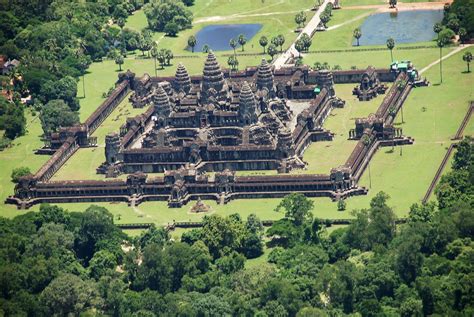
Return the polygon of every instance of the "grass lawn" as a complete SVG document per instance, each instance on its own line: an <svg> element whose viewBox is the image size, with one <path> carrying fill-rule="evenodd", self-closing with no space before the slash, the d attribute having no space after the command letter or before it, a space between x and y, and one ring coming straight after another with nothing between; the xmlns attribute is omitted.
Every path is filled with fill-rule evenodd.
<svg viewBox="0 0 474 317"><path fill-rule="evenodd" d="M14 140L11 147L0 152L0 216L11 217L15 216L17 212L16 206L10 205L6 205L3 203L6 198L14 193L14 185L10 180L10 176L13 169L24 166L29 167L33 174L49 159L49 155L34 155L35 150L42 147L43 143L39 138L42 133L41 123L38 116L32 116L31 112L26 110L27 132L25 135Z"/></svg>
<svg viewBox="0 0 474 317"><path fill-rule="evenodd" d="M53 177L52 180L103 179L106 177L101 174L96 174L96 169L101 163L105 161L105 155L104 151L105 147L105 136L111 132L118 132L121 125L125 123L127 117L133 117L143 113L146 109L133 108L127 96L116 108L92 135L97 137L98 145L97 147L85 148L80 148L62 167Z"/></svg>
<svg viewBox="0 0 474 317"><path fill-rule="evenodd" d="M337 212L337 204L326 198L312 199L316 202L313 212L319 218L350 218L350 209L367 207L371 198L380 190L386 191L392 198L390 202L399 216L405 215L410 205L421 200L440 162L468 107L467 101L474 99L473 92L474 80L473 73L460 73L466 69L460 52L444 62L444 81L442 85L415 89L409 97L404 108L405 122L402 126L405 134L415 137L415 145L403 147L402 157L397 147L392 154L387 147L378 151L370 165L371 183L367 171L362 178L360 184L371 188L368 196L361 196L348 199L346 212ZM268 0L264 2L249 0L229 0L197 0L192 10L197 18L218 15L243 14L256 14L272 12L286 12L281 14L240 18L230 18L224 23L263 23L263 28L246 46L246 52L261 52L258 39L262 34L269 37L283 32L287 39L285 46L289 46L295 36L294 10L311 7L314 1L302 0ZM326 148L326 143L319 143L327 153L311 147L305 152L305 158L315 170L326 172L340 157L343 164L353 146L347 139L347 129L353 127L353 117L365 116L378 106L381 96L373 103L350 102L352 85L346 87L337 86L337 93L348 101L347 109L336 109L326 123L326 127L337 133L335 142L340 142L341 147ZM28 134L13 141L13 147L0 153L0 197L2 201L13 192L13 185L10 181L11 170L16 167L27 166L34 172L50 157L33 155L34 149L41 147L42 143L39 137L42 132L40 122L28 113ZM107 132L116 131L123 122L126 116L143 112L142 108L135 113L125 101L96 132L100 146L94 149L80 149L58 174L57 179L79 176L87 178L96 178L95 169L104 159L103 147L104 137ZM118 223L143 222L153 222L163 224L173 221L199 220L204 216L188 213L193 203L180 209L169 209L165 202L147 202L133 209L122 203L99 203L115 214ZM86 97L81 99L80 117L82 122L103 102L102 93L112 87L117 78L118 68L112 60L91 64L85 79ZM303 61L311 66L315 62L327 62L332 66L338 64L345 70L354 65L361 69L371 65L385 68L390 62L390 55L388 51L356 52L307 54ZM173 60L173 66L158 70L158 75L173 75L179 62L185 63L190 74L201 74L206 55L199 52L193 54L185 50L187 37L209 23L203 22L184 32L177 38L162 38L162 34L155 34L155 38L160 40L159 47L171 48L178 57ZM283 215L273 211L281 199L235 200L222 206L212 201L207 202L215 213L225 215L238 212L244 217L253 212L258 214L261 219L278 219ZM352 30L362 23L361 19L330 31L317 34L313 40L312 50L351 48ZM394 59L410 59L419 70L438 58L440 53L437 48L409 50L399 50L394 50ZM130 69L138 75L145 73L154 74L154 60L130 54L122 66L123 70ZM330 27L361 15L366 11L352 10L335 11ZM139 30L148 24L141 10L128 19L127 26ZM239 56L240 68L260 64L261 56ZM1 203L0 216L11 217L27 211L17 211L16 207ZM386 3L378 0L342 0L342 6ZM435 66L424 74L435 85L439 79L438 67ZM83 211L91 203L62 204L68 210ZM217 52L218 60L224 68L227 64L227 52ZM474 133L474 126L472 122L466 129L465 135ZM78 85L78 95L82 95L82 78ZM442 53L446 54L453 48L445 48ZM31 210L39 210L37 205Z"/></svg>
<svg viewBox="0 0 474 317"><path fill-rule="evenodd" d="M370 114L376 112L384 97L384 94L366 102L362 102L358 101L357 97L352 95L352 90L355 84L342 84L335 86L336 95L346 101L345 108L334 108L324 124L324 128L328 129L335 134L333 141L314 142L305 150L303 158L308 164L307 170L299 170L296 172L313 173L321 173L328 174L331 168L334 168L344 164L356 145L356 141L348 140L349 130L355 128L355 118L367 117Z"/></svg>

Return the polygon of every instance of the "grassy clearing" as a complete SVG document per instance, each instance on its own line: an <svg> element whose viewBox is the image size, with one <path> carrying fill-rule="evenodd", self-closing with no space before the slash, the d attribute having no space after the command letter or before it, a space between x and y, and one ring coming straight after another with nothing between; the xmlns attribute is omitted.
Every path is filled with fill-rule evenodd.
<svg viewBox="0 0 474 317"><path fill-rule="evenodd" d="M370 65L380 68L387 68L391 62L389 50L383 51L357 52L356 51L348 52L326 53L313 53L304 55L304 63L311 66L316 62L322 63L327 62L332 67L335 65L340 65L344 69L349 69L353 66L355 66L359 69L364 69ZM394 60L408 60L412 61L417 69L421 69L439 58L439 49L435 48L425 48L423 49L401 50L393 50ZM443 50L443 56L447 54L455 48L453 47L448 47Z"/></svg>
<svg viewBox="0 0 474 317"><path fill-rule="evenodd" d="M0 216L6 216L11 217L15 215L17 210L15 206L2 204L5 199L14 192L14 185L10 180L10 176L13 169L24 166L29 168L34 173L44 163L50 158L46 155L34 155L35 150L43 146L43 143L40 139L42 132L40 121L38 116L34 116L28 111L26 112L27 128L27 132L25 135L14 140L11 147L3 151L0 151Z"/></svg>
<svg viewBox="0 0 474 317"><path fill-rule="evenodd" d="M105 147L105 136L111 132L118 132L121 125L125 123L127 117L132 117L143 113L146 109L141 109L133 108L129 101L127 96L100 126L93 135L97 137L98 145L97 147L85 148L80 148L63 166L53 177L52 180L63 180L94 179L103 179L106 177L100 174L96 174L96 169L101 163L105 161L104 151Z"/></svg>
<svg viewBox="0 0 474 317"><path fill-rule="evenodd" d="M333 141L321 142L313 142L306 150L303 157L308 164L308 169L303 171L296 171L307 173L329 173L330 169L344 164L347 159L355 147L356 141L348 140L349 130L355 128L355 119L368 116L369 114L374 113L383 100L384 96L382 95L367 102L362 102L358 101L357 97L352 95L352 91L354 84L335 85L336 95L346 101L345 107L340 109L339 108L333 109L330 115L323 126L335 134Z"/></svg>
<svg viewBox="0 0 474 317"><path fill-rule="evenodd" d="M190 8L196 18L212 16L229 16L238 14L241 15L258 14L284 12L297 12L310 8L314 5L315 1L311 0L267 0L263 1L255 0L196 0L194 6L190 7Z"/></svg>

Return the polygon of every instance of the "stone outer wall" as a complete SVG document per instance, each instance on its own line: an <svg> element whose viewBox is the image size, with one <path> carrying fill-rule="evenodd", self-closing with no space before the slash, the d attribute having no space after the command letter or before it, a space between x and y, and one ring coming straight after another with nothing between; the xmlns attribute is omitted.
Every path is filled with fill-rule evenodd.
<svg viewBox="0 0 474 317"><path fill-rule="evenodd" d="M354 195L367 194L367 189L358 186L357 182L372 156L380 145L380 132L373 128L364 130L364 136L359 141L344 166L331 170L330 175L289 175L234 177L232 172L218 172L212 177L189 176L178 177L179 172L167 176L147 179L147 174L136 173L131 175L125 180L48 181L54 173L79 147L75 137L71 136L41 169L31 178L22 179L15 189L15 195L7 198L6 203L16 204L20 208L28 208L35 204L46 202L55 203L78 202L125 201L132 205L151 200L167 200L172 207L179 207L193 199L214 199L221 203L225 203L233 199L244 198L280 197L293 192L299 192L312 197L330 197L335 200ZM294 135L297 139L300 152L305 148L308 137L332 137L321 129L315 129L314 124L321 124L327 114L327 93L324 89L310 108L310 115L305 118L306 123L301 125ZM114 92L91 116L85 123L88 130L95 130L98 126L126 95L130 87L134 87L135 83L126 79L119 84ZM401 80L404 86L393 85L375 115L389 125L393 119L389 114L389 109L394 105L398 111L411 89L411 85L405 82L406 75L400 74L397 80ZM128 129L124 134L125 144L129 145L137 137L139 129ZM344 75L347 80L356 80L359 72L349 76L346 71ZM148 111L140 119L145 125L150 115ZM384 73L378 69L379 74Z"/></svg>

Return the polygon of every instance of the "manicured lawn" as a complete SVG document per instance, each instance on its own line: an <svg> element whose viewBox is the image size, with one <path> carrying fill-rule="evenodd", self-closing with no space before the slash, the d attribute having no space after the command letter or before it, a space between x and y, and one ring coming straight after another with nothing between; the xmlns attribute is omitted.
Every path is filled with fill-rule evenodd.
<svg viewBox="0 0 474 317"><path fill-rule="evenodd" d="M14 193L14 185L10 180L10 176L13 169L24 166L29 168L34 174L40 166L50 158L46 155L34 155L35 150L42 147L43 143L39 138L42 133L40 121L38 116L32 116L28 110L26 113L27 127L27 134L12 141L12 147L0 152L0 216L12 217L17 214L16 206L10 205L6 205L3 203L6 198Z"/></svg>
<svg viewBox="0 0 474 317"><path fill-rule="evenodd" d="M98 145L97 147L85 148L80 148L62 167L53 177L52 180L102 179L106 178L101 174L96 174L96 169L101 163L105 161L105 136L111 132L118 132L121 125L125 123L127 117L133 117L143 113L146 109L133 108L129 101L127 96L92 135L97 137Z"/></svg>
<svg viewBox="0 0 474 317"><path fill-rule="evenodd" d="M355 84L343 84L335 86L336 95L346 101L345 108L334 108L323 126L335 134L333 141L315 142L310 145L304 153L303 159L308 162L308 166L307 170L299 170L296 172L305 173L321 173L328 174L331 168L334 168L344 164L356 145L356 141L348 140L349 130L355 128L355 119L368 116L369 114L374 113L383 100L384 94L366 102L360 102L356 97L351 94Z"/></svg>
<svg viewBox="0 0 474 317"><path fill-rule="evenodd" d="M322 63L327 62L332 67L339 64L344 69L349 69L353 66L355 66L359 69L364 69L370 65L374 66L377 68L388 68L391 62L390 53L387 49L382 51L355 51L343 52L321 53L315 53L305 54L303 62L308 65L313 66L316 61ZM400 50L394 49L393 53L394 57L394 60L408 60L412 61L417 69L421 69L439 58L439 49L435 48L424 48L422 49ZM454 47L448 47L443 50L443 55L447 55Z"/></svg>

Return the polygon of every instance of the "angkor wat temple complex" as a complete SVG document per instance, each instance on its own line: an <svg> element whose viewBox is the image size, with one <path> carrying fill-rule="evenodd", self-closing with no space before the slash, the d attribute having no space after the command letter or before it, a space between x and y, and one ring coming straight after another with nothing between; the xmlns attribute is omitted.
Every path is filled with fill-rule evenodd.
<svg viewBox="0 0 474 317"><path fill-rule="evenodd" d="M352 195L366 194L367 190L357 184L370 159L379 146L409 144L414 140L403 136L401 129L393 127L394 117L408 95L414 82L403 72L395 72L389 69L377 70L371 67L366 70L336 71L321 70L315 71L306 66L275 70L264 59L258 67L250 67L238 72L221 69L214 54L209 52L201 76L190 76L183 65L178 65L175 77L152 77L145 75L138 79L131 71L120 75L116 90L83 124L63 130L51 137L46 150L54 152L53 156L35 175L22 178L13 195L6 200L24 209L41 202L124 201L133 204L151 200L166 200L171 207L179 207L193 199L214 199L222 203L239 198L281 197L291 192L300 192L310 196L325 196L337 199ZM360 96L359 100L367 100L381 93L386 95L377 112L366 118L357 119L348 137L357 141L354 150L343 166L336 166L326 174L293 174L292 170L305 168L303 153L310 143L333 138L333 134L323 128L323 123L334 107L344 107L344 101L338 98L334 86L338 83L357 83L354 93ZM128 179L51 181L51 177L78 148L93 145L96 141L92 134L99 125L128 94L133 89L130 99L134 107L144 108L143 114L128 119L117 132L106 135L105 161L96 171L108 178L114 178L121 174L128 174ZM236 170L276 170L280 175L264 176L237 176ZM396 82L387 92L382 82ZM155 177L147 176L151 173L162 173Z"/></svg>

